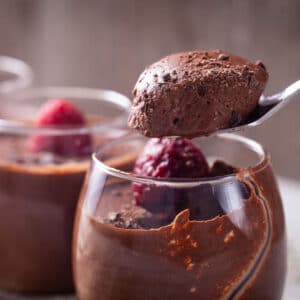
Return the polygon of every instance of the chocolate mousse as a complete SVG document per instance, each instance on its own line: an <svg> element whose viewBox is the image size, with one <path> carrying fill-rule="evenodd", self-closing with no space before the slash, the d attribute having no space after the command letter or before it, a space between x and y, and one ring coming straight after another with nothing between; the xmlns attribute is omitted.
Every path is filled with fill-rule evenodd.
<svg viewBox="0 0 300 300"><path fill-rule="evenodd" d="M69 292L73 290L73 285L71 263L71 247L73 224L77 202L87 168L89 163L87 159L65 161L67 160L48 154L36 154L16 153L24 148L25 141L19 141L14 138L1 138L0 185L0 201L1 205L0 232L1 243L0 248L0 289L25 293ZM10 151L10 154L4 153L5 149Z"/></svg>
<svg viewBox="0 0 300 300"><path fill-rule="evenodd" d="M205 300L218 299L281 299L286 267L286 249L283 211L279 194L271 169L268 157L255 168L241 169L216 160L206 173L204 183L187 188L183 187L179 189L169 185L163 193L160 185L149 184L142 189L142 196L147 193L153 196L152 202L157 205L156 195L170 195L176 205L178 193L183 204L174 211L176 215L169 215L170 210L159 210L151 209L135 193L135 185L123 179L99 173L92 167L90 177L96 172L102 178L106 177L105 185L101 187L101 200L94 213L89 214L86 196L90 198L88 180L84 186L77 213L74 246L74 272L78 300L111 299L127 300L154 299L201 299ZM175 166L165 161L166 153L157 151L161 156L153 156L148 166L150 170L157 163L157 170ZM124 171L122 159L117 159L116 163L105 162L110 166ZM227 178L224 182L218 182L218 178ZM133 159L131 170L136 166ZM138 164L143 160L138 158ZM184 183L184 177L179 181ZM159 201L164 201L162 196ZM180 168L184 168L179 162Z"/></svg>
<svg viewBox="0 0 300 300"><path fill-rule="evenodd" d="M245 121L255 109L268 79L268 74L262 62L253 63L245 59L221 50L201 51L186 52L170 55L147 67L140 76L133 90L134 99L132 108L129 118L129 126L149 137L178 136L192 137L211 134L219 129L237 126Z"/></svg>
<svg viewBox="0 0 300 300"><path fill-rule="evenodd" d="M63 99L55 99L47 102L41 109L33 123L41 132L28 135L0 133L0 203L1 207L0 232L0 289L22 293L40 293L69 292L73 291L73 284L71 258L71 247L74 217L79 195L89 163L90 154L94 143L100 144L108 140L108 136L91 136L87 134L57 135L42 134L43 130L55 128L59 130L74 128L85 125L90 119L87 115L87 121L72 103ZM97 120L96 125L101 121Z"/></svg>
<svg viewBox="0 0 300 300"><path fill-rule="evenodd" d="M272 171L269 157L255 142L231 136L216 137L217 141L200 150L188 137L208 135L219 129L232 127L246 120L255 109L269 75L261 62L255 64L224 51L209 51L180 53L168 56L147 68L141 75L133 91L134 99L128 125L147 136L160 138L150 140L139 150L136 138L102 148L94 156L88 179L83 188L77 212L74 234L74 273L78 300L137 300L141 299L158 300L183 299L187 300L238 299L248 300L281 299L286 271L286 240L283 210L280 197ZM129 148L135 153L129 161ZM232 167L226 159L238 163ZM165 136L182 136L173 139ZM112 150L118 146L118 153Z"/></svg>

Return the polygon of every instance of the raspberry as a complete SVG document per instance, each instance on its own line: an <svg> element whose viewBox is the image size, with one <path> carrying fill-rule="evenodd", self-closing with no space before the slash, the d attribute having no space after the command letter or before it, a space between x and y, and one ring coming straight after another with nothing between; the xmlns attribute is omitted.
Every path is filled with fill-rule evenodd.
<svg viewBox="0 0 300 300"><path fill-rule="evenodd" d="M36 135L31 137L28 144L29 151L34 152L50 152L59 155L69 157L76 157L90 154L92 150L92 143L91 136L86 134L83 135L78 134L74 135ZM48 127L70 128L84 126L86 122L84 118L77 108L70 102L64 99L51 99L43 105L34 124L39 128Z"/></svg>
<svg viewBox="0 0 300 300"><path fill-rule="evenodd" d="M145 146L144 150L138 158L136 162L133 170L135 174L144 176L160 178L199 178L209 176L209 168L206 160L199 148L194 145L191 141L185 138L161 138L159 139L151 139ZM184 207L184 204L180 198L180 192L178 189L162 186L147 185L138 183L133 183L133 193L136 204L142 206L146 209L153 212L163 212L172 216Z"/></svg>

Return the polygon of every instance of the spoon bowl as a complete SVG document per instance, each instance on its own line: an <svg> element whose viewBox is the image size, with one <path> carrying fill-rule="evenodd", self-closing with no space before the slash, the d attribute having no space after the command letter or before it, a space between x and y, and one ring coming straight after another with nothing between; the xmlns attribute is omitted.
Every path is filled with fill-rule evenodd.
<svg viewBox="0 0 300 300"><path fill-rule="evenodd" d="M233 132L237 131L244 130L251 127L255 127L260 125L270 118L277 112L290 102L300 91L300 80L298 80L280 92L271 96L266 96L262 95L259 100L258 105L254 112L249 116L247 120L243 122L243 123L233 127L221 129L215 132L216 134L223 133Z"/></svg>

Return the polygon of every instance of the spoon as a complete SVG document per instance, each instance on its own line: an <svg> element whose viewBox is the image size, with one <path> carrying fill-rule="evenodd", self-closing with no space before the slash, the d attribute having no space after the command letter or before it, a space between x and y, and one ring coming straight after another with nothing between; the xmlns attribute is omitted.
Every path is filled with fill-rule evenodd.
<svg viewBox="0 0 300 300"><path fill-rule="evenodd" d="M277 112L290 102L290 100L300 92L300 80L298 80L280 92L271 96L266 96L262 95L259 100L257 108L255 110L245 122L236 126L228 128L220 129L215 133L224 133L242 130L252 127L258 126L260 125L270 118Z"/></svg>

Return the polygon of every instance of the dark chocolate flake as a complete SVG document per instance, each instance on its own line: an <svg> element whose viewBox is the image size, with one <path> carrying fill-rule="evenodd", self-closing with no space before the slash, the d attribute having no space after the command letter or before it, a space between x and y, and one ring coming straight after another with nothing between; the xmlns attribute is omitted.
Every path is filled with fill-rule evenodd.
<svg viewBox="0 0 300 300"><path fill-rule="evenodd" d="M205 96L205 88L201 86L198 86L197 91L199 96L201 97Z"/></svg>
<svg viewBox="0 0 300 300"><path fill-rule="evenodd" d="M175 117L172 122L175 127L178 123L179 121L179 118Z"/></svg>
<svg viewBox="0 0 300 300"><path fill-rule="evenodd" d="M248 85L251 79L251 76L248 66L244 66L243 71L242 69L242 74L241 74L243 79L247 80L248 81Z"/></svg>
<svg viewBox="0 0 300 300"><path fill-rule="evenodd" d="M168 72L167 74L163 75L163 79L165 82L169 82L171 80L171 76Z"/></svg>
<svg viewBox="0 0 300 300"><path fill-rule="evenodd" d="M224 176L236 173L238 172L238 169L234 167L223 162L224 161L216 160L211 168L210 172L210 176L214 177L217 176Z"/></svg>
<svg viewBox="0 0 300 300"><path fill-rule="evenodd" d="M109 212L108 218L110 222L115 222L120 220L121 218L121 213L111 212L110 214Z"/></svg>
<svg viewBox="0 0 300 300"><path fill-rule="evenodd" d="M258 62L257 60L255 64L265 70L266 70L266 68L262 61L260 60L258 60Z"/></svg>
<svg viewBox="0 0 300 300"><path fill-rule="evenodd" d="M220 60L225 60L223 61L229 60L229 56L223 53L219 54L219 55L217 59Z"/></svg>
<svg viewBox="0 0 300 300"><path fill-rule="evenodd" d="M235 111L232 111L231 114L230 120L229 122L231 127L235 127L235 126L239 125L242 119L241 114Z"/></svg>
<svg viewBox="0 0 300 300"><path fill-rule="evenodd" d="M210 63L209 61L209 65L217 67L220 67L221 65L221 63L215 61L211 61Z"/></svg>

